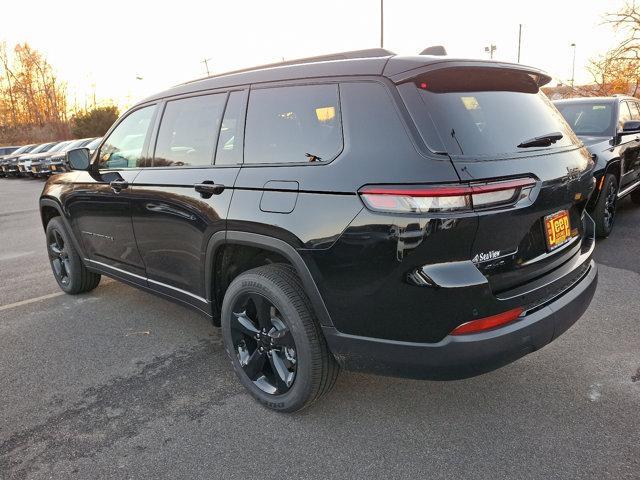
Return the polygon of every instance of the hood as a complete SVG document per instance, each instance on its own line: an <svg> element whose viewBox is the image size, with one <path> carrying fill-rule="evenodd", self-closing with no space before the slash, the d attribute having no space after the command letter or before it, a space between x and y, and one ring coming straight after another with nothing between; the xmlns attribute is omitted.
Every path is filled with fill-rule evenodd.
<svg viewBox="0 0 640 480"><path fill-rule="evenodd" d="M579 138L588 149L593 153L597 153L611 148L610 137L590 136L579 136Z"/></svg>

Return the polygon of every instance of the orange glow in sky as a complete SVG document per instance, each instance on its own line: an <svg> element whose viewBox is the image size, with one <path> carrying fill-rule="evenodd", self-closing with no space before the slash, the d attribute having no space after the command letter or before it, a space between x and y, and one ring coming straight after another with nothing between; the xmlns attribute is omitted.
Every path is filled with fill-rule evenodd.
<svg viewBox="0 0 640 480"><path fill-rule="evenodd" d="M111 99L122 106L130 105L143 97L181 82L204 76L206 58L213 74L243 67L315 55L379 46L380 0L261 0L206 1L187 0L164 2L110 0L103 2L37 0L28 2L5 2L0 39L12 44L26 41L46 55L61 79L67 81L70 96L82 106L94 90L98 100ZM591 78L585 69L588 59L603 53L614 44L616 37L610 26L602 24L604 13L615 11L623 4L623 0L540 0L533 2L452 0L448 1L385 0L385 47L399 54L416 54L429 45L443 44L451 57L488 58L483 48L491 44L498 46L493 58L510 61L516 61L518 25L523 24L521 62L544 69L557 79L569 82L573 51L569 44L576 43L576 83L587 83Z"/></svg>

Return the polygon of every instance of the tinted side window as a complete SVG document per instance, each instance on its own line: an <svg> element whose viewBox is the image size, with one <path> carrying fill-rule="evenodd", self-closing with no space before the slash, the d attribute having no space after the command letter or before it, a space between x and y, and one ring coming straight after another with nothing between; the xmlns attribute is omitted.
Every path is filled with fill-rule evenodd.
<svg viewBox="0 0 640 480"><path fill-rule="evenodd" d="M636 102L629 102L628 101L631 112L632 120L640 120L640 113L639 104Z"/></svg>
<svg viewBox="0 0 640 480"><path fill-rule="evenodd" d="M325 85L293 86L253 90L250 95L247 117L245 147L245 163L281 163L329 161L336 157L342 149L342 131L338 99L338 85Z"/></svg>
<svg viewBox="0 0 640 480"><path fill-rule="evenodd" d="M142 156L142 152L144 145L156 107L152 105L137 110L128 115L111 133L101 148L98 159L99 164L99 168L106 168L111 169L137 167L142 166L146 163Z"/></svg>
<svg viewBox="0 0 640 480"><path fill-rule="evenodd" d="M215 161L215 165L230 165L237 164L242 162L242 143L243 127L241 121L244 93L238 91L230 93L220 130L217 146L217 151Z"/></svg>
<svg viewBox="0 0 640 480"><path fill-rule="evenodd" d="M216 139L227 94L223 93L186 98L167 102L162 119L158 135L153 163L153 167L170 166L199 166L212 165Z"/></svg>
<svg viewBox="0 0 640 480"><path fill-rule="evenodd" d="M628 102L621 102L619 106L619 117L618 115L619 121L618 123L619 127L620 132L625 121L631 120L631 114L628 106Z"/></svg>

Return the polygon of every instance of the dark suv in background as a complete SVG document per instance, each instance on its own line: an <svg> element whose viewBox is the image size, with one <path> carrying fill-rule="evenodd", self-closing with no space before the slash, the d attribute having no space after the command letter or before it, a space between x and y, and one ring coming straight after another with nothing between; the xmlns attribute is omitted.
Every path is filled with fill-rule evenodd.
<svg viewBox="0 0 640 480"><path fill-rule="evenodd" d="M634 203L640 204L640 101L636 98L624 96L602 97L578 98L554 101L555 105L592 154L596 164L594 173L597 187L587 207L595 219L597 234L602 237L608 236L613 229L618 199L629 195Z"/></svg>
<svg viewBox="0 0 640 480"><path fill-rule="evenodd" d="M144 100L120 117L91 158L85 148L66 153L73 171L50 178L39 201L53 273L63 291L73 294L95 289L103 274L197 309L221 326L225 347L239 380L260 403L279 411L296 411L331 389L340 366L358 370L428 379L457 379L491 371L547 344L568 329L588 307L598 280L593 259L594 225L584 208L594 187L593 160L540 88L551 79L538 70L520 65L429 56L401 57L378 49L334 55L231 73L183 84Z"/></svg>

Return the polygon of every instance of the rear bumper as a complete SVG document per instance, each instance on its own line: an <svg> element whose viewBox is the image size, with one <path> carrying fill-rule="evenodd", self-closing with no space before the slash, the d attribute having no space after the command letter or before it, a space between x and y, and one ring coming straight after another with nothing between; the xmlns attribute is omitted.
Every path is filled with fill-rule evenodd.
<svg viewBox="0 0 640 480"><path fill-rule="evenodd" d="M596 289L598 275L596 263L591 259L588 269L580 279L559 297L521 319L503 327L482 333L458 336L448 336L438 343L417 343L388 340L344 334L331 327L322 328L330 349L340 364L348 369L404 377L439 380L449 380L465 378L488 372L512 362L525 355L541 348L562 334L581 317L590 303Z"/></svg>

